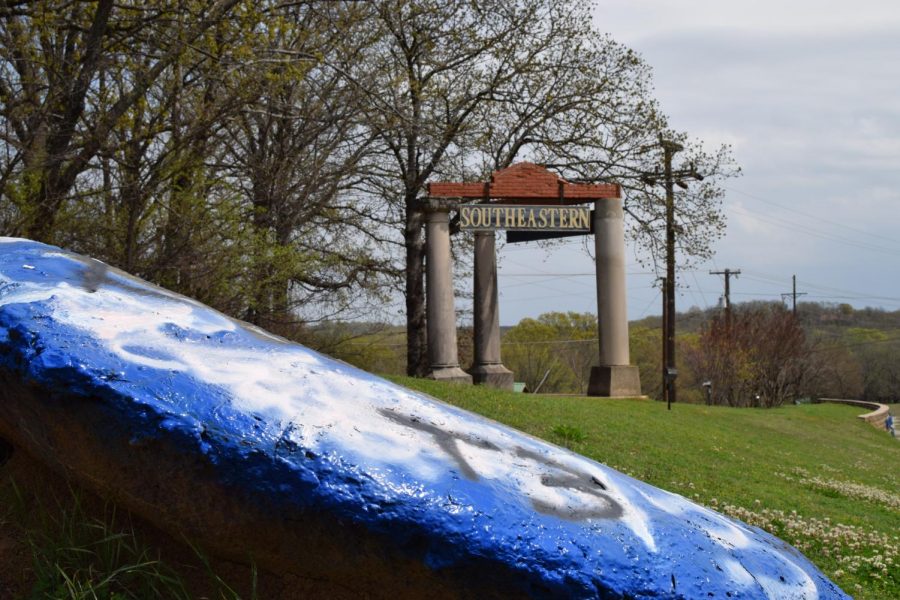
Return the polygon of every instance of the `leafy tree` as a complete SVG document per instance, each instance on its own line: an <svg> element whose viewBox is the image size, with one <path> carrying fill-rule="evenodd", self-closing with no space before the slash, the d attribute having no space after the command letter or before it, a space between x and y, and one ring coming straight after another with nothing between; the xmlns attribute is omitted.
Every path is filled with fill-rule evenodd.
<svg viewBox="0 0 900 600"><path fill-rule="evenodd" d="M848 348L835 345L833 338L820 336L815 341L813 351L818 362L821 366L818 377L812 382L811 395L818 397L825 397L855 399L863 399L864 379L863 366Z"/></svg>
<svg viewBox="0 0 900 600"><path fill-rule="evenodd" d="M641 387L643 394L656 399L662 399L662 386L661 382L662 364L661 350L662 344L662 331L660 326L649 327L632 323L629 330L631 363L638 367L641 380ZM680 357L680 352L675 356ZM683 388L683 384L678 387Z"/></svg>
<svg viewBox="0 0 900 600"><path fill-rule="evenodd" d="M369 248L374 244L366 204L347 198L358 178L357 164L371 137L360 125L354 91L338 72L322 66L322 57L353 53L366 38L335 36L335 28L361 28L357 4L176 0L147 6L132 3L52 2L29 4L0 14L2 63L0 76L6 160L1 161L0 225L6 234L32 236L88 253L146 278L283 333L299 336L297 308L303 306L307 319L333 316L379 285L382 264ZM72 87L81 75L88 81L86 89Z"/></svg>
<svg viewBox="0 0 900 600"><path fill-rule="evenodd" d="M855 348L855 354L862 372L862 391L860 399L877 402L896 402L900 395L900 365L898 365L897 357L900 350L900 342L886 338L875 342L860 345Z"/></svg>
<svg viewBox="0 0 900 600"><path fill-rule="evenodd" d="M507 331L503 338L504 363L515 373L516 379L526 382L531 390L535 390L546 374L547 378L539 390L544 392L586 393L591 367L595 365L598 357L597 320L595 315L589 313L561 312L542 313L537 319L524 319Z"/></svg>
<svg viewBox="0 0 900 600"><path fill-rule="evenodd" d="M6 134L4 142L7 159L0 175L4 197L11 203L3 208L4 230L45 241L54 241L56 223L74 185L108 143L108 136L130 109L143 100L148 90L168 68L172 67L198 38L228 15L239 0L217 0L210 2L163 2L149 8L142 3L97 0L93 2L50 1L19 5L0 14L0 50L3 54L0 75L0 101ZM116 78L120 86L101 86L98 79L101 72L128 68L129 76ZM145 36L155 36L157 53L134 58L132 49L141 47ZM173 21L188 24L174 36L169 28Z"/></svg>
<svg viewBox="0 0 900 600"><path fill-rule="evenodd" d="M390 266L372 250L382 245L375 223L380 209L353 191L361 177L359 165L371 148L372 134L362 125L357 90L340 71L324 64L322 56L337 62L353 61L369 38L359 31L365 27L359 6L328 3L296 6L263 14L252 81L253 99L226 127L221 162L229 180L233 181L244 202L256 250L252 253L253 293L242 316L252 322L280 332L297 320L297 308L318 305L324 318L332 318L361 295L382 287L381 274L395 274ZM335 28L344 34L336 37Z"/></svg>
<svg viewBox="0 0 900 600"><path fill-rule="evenodd" d="M552 327L535 319L526 318L507 331L503 338L503 353L505 365L512 370L516 379L525 382L530 390L534 391L540 385L541 392L558 392L566 390L572 383L556 352L556 348L559 344Z"/></svg>

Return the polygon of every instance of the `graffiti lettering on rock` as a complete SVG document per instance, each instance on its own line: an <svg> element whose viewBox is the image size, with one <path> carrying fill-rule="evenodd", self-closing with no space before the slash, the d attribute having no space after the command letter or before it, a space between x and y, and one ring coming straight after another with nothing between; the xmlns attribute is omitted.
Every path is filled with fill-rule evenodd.
<svg viewBox="0 0 900 600"><path fill-rule="evenodd" d="M613 498L606 493L606 486L594 476L565 465L542 454L516 446L513 450L515 456L533 461L553 470L553 472L542 475L540 481L544 487L565 489L594 497L588 504L573 499L574 504L562 507L547 501L532 498L532 506L537 512L571 520L580 520L592 518L615 519L621 518L624 512L622 506ZM443 451L454 460L462 476L475 482L481 478L460 452L457 442L463 442L480 448L498 452L504 451L500 447L489 441L473 436L445 430L435 425L427 423L416 417L400 415L390 409L377 409L380 415L397 424L431 435Z"/></svg>
<svg viewBox="0 0 900 600"><path fill-rule="evenodd" d="M454 459L462 475L469 480L477 481L479 477L477 473L468 463L462 455L457 445L457 440L482 448L497 451L501 450L492 443L473 436L467 436L452 432L445 431L436 426L422 422L419 418L399 415L387 409L379 409L378 412L384 417L394 422L431 435L442 449Z"/></svg>

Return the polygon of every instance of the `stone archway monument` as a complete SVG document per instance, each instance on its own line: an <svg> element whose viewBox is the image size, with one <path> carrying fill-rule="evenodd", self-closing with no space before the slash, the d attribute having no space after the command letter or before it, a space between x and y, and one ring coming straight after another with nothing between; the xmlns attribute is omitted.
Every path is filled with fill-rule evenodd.
<svg viewBox="0 0 900 600"><path fill-rule="evenodd" d="M453 302L449 236L452 228L473 231L475 236L474 313L474 363L470 369L471 381L511 389L514 376L501 362L495 239L495 230L506 230L508 242L520 242L593 233L595 237L599 344L599 365L592 367L588 395L612 397L641 395L638 368L630 364L625 279L624 213L620 185L571 183L538 165L523 162L493 173L490 181L470 183L429 183L427 243L427 310L429 351L433 378L465 381L469 378L459 367L456 345L456 320ZM458 211L451 228L450 211Z"/></svg>

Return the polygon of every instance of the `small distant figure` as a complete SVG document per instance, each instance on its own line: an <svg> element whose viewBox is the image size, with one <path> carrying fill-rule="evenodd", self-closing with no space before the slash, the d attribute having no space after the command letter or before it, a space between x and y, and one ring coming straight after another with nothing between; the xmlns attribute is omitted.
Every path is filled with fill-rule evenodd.
<svg viewBox="0 0 900 600"><path fill-rule="evenodd" d="M892 437L896 437L896 433L894 425L894 420L893 415L889 413L885 421L885 428L891 433Z"/></svg>

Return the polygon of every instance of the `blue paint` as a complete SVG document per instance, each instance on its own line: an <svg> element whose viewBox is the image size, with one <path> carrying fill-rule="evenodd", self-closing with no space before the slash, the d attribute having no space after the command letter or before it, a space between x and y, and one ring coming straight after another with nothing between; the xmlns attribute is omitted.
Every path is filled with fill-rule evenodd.
<svg viewBox="0 0 900 600"><path fill-rule="evenodd" d="M234 321L210 309L91 260L26 240L0 240L0 368L73 403L86 398L99 399L132 442L163 438L187 452L204 454L222 481L295 507L309 507L362 526L433 569L480 567L502 572L524 593L536 596L590 597L847 598L801 555L778 539L586 459Z"/></svg>

